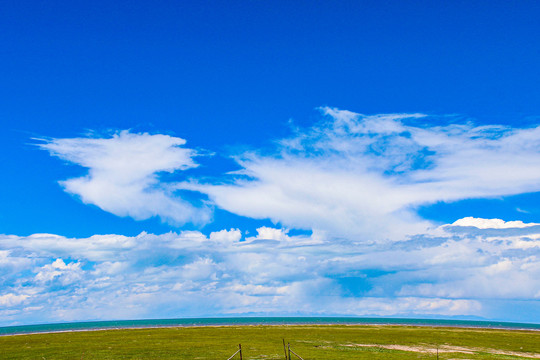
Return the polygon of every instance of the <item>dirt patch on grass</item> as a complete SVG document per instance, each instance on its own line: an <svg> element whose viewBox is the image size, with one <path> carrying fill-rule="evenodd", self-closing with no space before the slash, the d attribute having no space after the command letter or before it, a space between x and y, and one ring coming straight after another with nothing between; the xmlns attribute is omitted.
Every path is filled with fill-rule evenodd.
<svg viewBox="0 0 540 360"><path fill-rule="evenodd" d="M417 346L395 345L365 344L345 344L341 346L356 347L375 347L392 350L406 351L415 352L435 354L438 350L439 353L462 353L466 354L487 353L498 355L507 355L527 358L540 359L540 354L536 353L519 352L499 350L497 349L473 348L445 345L440 346L439 348L430 346Z"/></svg>

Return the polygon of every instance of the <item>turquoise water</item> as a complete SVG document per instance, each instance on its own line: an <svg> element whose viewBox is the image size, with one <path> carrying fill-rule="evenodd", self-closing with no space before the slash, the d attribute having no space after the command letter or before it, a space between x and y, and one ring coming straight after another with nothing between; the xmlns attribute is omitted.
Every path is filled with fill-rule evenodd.
<svg viewBox="0 0 540 360"><path fill-rule="evenodd" d="M270 325L293 324L357 324L361 325L376 324L431 326L472 327L518 329L540 330L540 324L514 323L508 322L486 321L451 320L416 319L381 318L324 317L248 317L244 318L201 318L134 320L104 321L65 323L32 325L0 327L0 335L68 331L125 328L144 328L178 326L233 325Z"/></svg>

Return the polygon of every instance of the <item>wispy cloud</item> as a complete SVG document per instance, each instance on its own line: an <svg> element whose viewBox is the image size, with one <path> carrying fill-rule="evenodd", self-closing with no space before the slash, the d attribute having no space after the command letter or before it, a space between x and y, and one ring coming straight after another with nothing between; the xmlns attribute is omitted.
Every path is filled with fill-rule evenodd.
<svg viewBox="0 0 540 360"><path fill-rule="evenodd" d="M323 240L317 235L290 236L285 229L264 227L258 230L258 236L244 239L239 229L221 230L207 235L197 231L155 235L143 233L135 237L115 235L97 235L89 238L71 239L56 235L38 234L26 237L0 235L0 251L5 250L0 273L4 280L0 296L3 324L22 322L150 317L212 316L230 314L314 315L465 316L498 317L498 312L491 311L488 305L493 299L510 309L516 300L533 308L540 298L540 230L535 226L526 226L531 232L526 235L515 234L507 231L524 228L500 227L501 222L491 219L467 219L482 224L495 224L494 228L480 228L450 224L393 244L370 244L332 239ZM529 316L515 320L540 321Z"/></svg>
<svg viewBox="0 0 540 360"><path fill-rule="evenodd" d="M88 172L86 176L64 180L60 182L66 191L79 197L84 203L95 205L106 211L119 216L129 216L141 220L156 216L173 225L181 225L187 222L204 223L210 219L210 211L204 207L198 207L172 194L159 179L159 174L186 170L197 166L193 159L198 154L192 149L181 147L187 142L183 139L161 134L153 135L146 133L135 134L125 130L108 137L75 138L61 139L46 139L44 143L39 145L42 149L47 150L53 155L74 164L87 168Z"/></svg>
<svg viewBox="0 0 540 360"><path fill-rule="evenodd" d="M323 119L312 127L296 130L291 137L275 141L275 148L269 151L257 150L231 155L242 169L214 177L175 176L164 182L159 174L177 172L196 167L194 150L184 147L186 140L165 135L135 134L125 130L104 138L49 139L39 146L55 156L89 169L86 176L61 181L66 191L80 197L83 202L96 205L104 210L120 216L130 216L138 220L158 216L173 225L208 222L211 216L209 207L201 205L200 200L209 197L208 204L252 219L268 219L287 228L311 230L337 238L345 238L368 242L388 239L399 240L405 235L425 232L432 224L418 216L416 208L438 202L518 194L540 190L540 127L516 128L501 126L476 126L471 123L435 125L444 121L421 114L382 114L369 116L332 108L322 108ZM199 196L183 199L178 190L199 191Z"/></svg>
<svg viewBox="0 0 540 360"><path fill-rule="evenodd" d="M207 194L217 206L234 213L257 219L270 219L291 228L316 229L327 231L333 235L369 241L384 238L398 239L407 234L425 231L429 224L418 216L415 209L419 206L437 202L508 195L540 190L540 127L518 129L501 126L475 126L470 124L430 125L431 118L420 114L393 114L368 116L331 108L323 108L325 120L309 129L298 129L294 136L279 141L273 152L250 152L237 156L237 162L243 168L226 178L220 178L213 183L192 181L180 183L177 188L196 190Z"/></svg>

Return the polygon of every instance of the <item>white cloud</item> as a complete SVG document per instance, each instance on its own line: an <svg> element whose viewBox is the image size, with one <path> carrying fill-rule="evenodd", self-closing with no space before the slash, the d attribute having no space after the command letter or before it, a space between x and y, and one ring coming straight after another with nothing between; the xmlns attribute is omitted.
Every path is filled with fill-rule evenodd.
<svg viewBox="0 0 540 360"><path fill-rule="evenodd" d="M450 316L454 315L500 317L500 313L490 310L489 303L495 301L513 308L515 300L537 310L540 291L540 241L533 239L530 232L525 235L505 234L506 229L481 229L465 226L460 233L450 231L457 226L447 225L428 233L390 244L357 242L332 238L325 239L316 234L299 236L289 235L286 229L263 227L256 238L240 241L241 230L237 229L217 231L209 236L194 231L156 235L143 233L135 237L112 235L75 239L43 234L24 237L0 235L0 254L14 253L32 260L14 272L8 267L0 268L3 285L2 306L11 312L3 318L2 324L18 321L42 321L102 319L195 316L214 316L228 314L318 315ZM508 320L540 321L540 318L513 318ZM540 233L540 228L532 226L528 230Z"/></svg>
<svg viewBox="0 0 540 360"><path fill-rule="evenodd" d="M108 138L49 139L39 146L55 156L88 169L87 175L61 182L66 191L80 197L82 201L117 215L145 219L157 216L175 226L188 222L204 223L210 220L212 206L254 219L269 219L283 227L316 231L335 238L341 237L362 241L401 240L405 234L422 233L433 225L417 215L416 208L437 202L518 194L540 190L540 127L516 128L501 126L476 126L471 123L442 125L435 125L441 118L432 119L422 114L382 114L369 116L332 108L321 108L324 120L309 128L296 130L293 136L277 141L273 152L255 151L233 155L242 169L213 179L190 177L181 182L164 181L160 175L197 167L193 159L198 153L185 147L185 139L164 135L137 134L121 131ZM178 190L196 191L209 198L209 206L196 204L179 196ZM523 226L511 223L504 226Z"/></svg>
<svg viewBox="0 0 540 360"><path fill-rule="evenodd" d="M248 240L270 240L285 241L290 240L290 237L286 234L290 231L288 229L272 228L264 226L256 229L257 233L257 237L245 239Z"/></svg>
<svg viewBox="0 0 540 360"><path fill-rule="evenodd" d="M475 126L471 124L436 126L428 124L429 118L423 119L421 114L392 114L367 116L337 109L323 108L326 120L311 128L298 130L293 137L281 140L273 153L249 152L236 158L242 170L234 172L228 182L218 179L215 184L193 181L177 184L177 188L200 191L208 195L217 206L236 214L258 219L269 219L290 228L323 230L336 237L372 240L389 238L400 239L403 235L422 232L431 225L417 216L415 209L419 206L437 202L508 195L540 190L540 127L519 129L501 126Z"/></svg>
<svg viewBox="0 0 540 360"><path fill-rule="evenodd" d="M20 295L9 293L8 294L0 295L0 306L6 307L10 307L18 305L24 302L28 297L28 295Z"/></svg>
<svg viewBox="0 0 540 360"><path fill-rule="evenodd" d="M20 256L14 255L12 250L0 250L0 268L4 271L17 272L24 268L29 266L32 264L32 260L27 258L24 256Z"/></svg>
<svg viewBox="0 0 540 360"><path fill-rule="evenodd" d="M374 314L379 316L414 315L431 315L436 314L450 316L469 314L474 314L480 312L482 308L481 302L476 300L462 299L464 300L456 300L433 297L429 298L423 297L401 297L396 299L370 298L354 301L352 305L354 310L351 314L359 313L364 314Z"/></svg>
<svg viewBox="0 0 540 360"><path fill-rule="evenodd" d="M225 230L226 229L215 232L211 232L209 238L212 242L213 241L220 243L233 243L238 242L242 238L242 234L240 230L239 229L235 229Z"/></svg>
<svg viewBox="0 0 540 360"><path fill-rule="evenodd" d="M181 274L184 279L192 280L194 281L206 279L216 280L217 278L216 271L218 270L213 260L209 258L200 258L195 261L191 263L184 265L182 268Z"/></svg>
<svg viewBox="0 0 540 360"><path fill-rule="evenodd" d="M79 262L66 264L62 259L56 259L53 263L42 266L34 279L38 282L50 282L56 280L60 282L63 286L72 284L80 280L83 276L83 272L81 269L81 265Z"/></svg>
<svg viewBox="0 0 540 360"><path fill-rule="evenodd" d="M486 219L470 217L465 217L454 222L450 225L457 226L470 226L475 227L481 229L499 229L518 228L522 228L540 225L540 224L536 223L524 223L521 221L505 221L501 219Z"/></svg>
<svg viewBox="0 0 540 360"><path fill-rule="evenodd" d="M179 170L186 170L197 166L193 159L197 154L194 150L182 147L186 141L180 138L160 134L152 135L145 133L137 134L122 130L109 138L85 138L49 139L39 146L55 156L89 169L86 176L65 180L60 183L67 192L79 196L84 203L95 205L106 211L119 216L130 216L137 220L141 220L156 216L169 223L179 225L189 222L204 223L209 220L209 210L203 207L197 207L173 194L159 180L159 173L172 173Z"/></svg>
<svg viewBox="0 0 540 360"><path fill-rule="evenodd" d="M399 293L404 296L414 294L429 297L435 296L454 299L459 298L465 298L516 299L532 299L537 298L537 292L540 287L539 272L540 260L535 257L521 259L502 259L496 262L483 266L469 268L473 272L466 276L454 276L437 283L424 283L412 285L405 285Z"/></svg>
<svg viewBox="0 0 540 360"><path fill-rule="evenodd" d="M289 285L281 286L253 285L255 284L234 284L225 290L229 290L235 293L246 294L252 296L281 296L289 294L290 287Z"/></svg>

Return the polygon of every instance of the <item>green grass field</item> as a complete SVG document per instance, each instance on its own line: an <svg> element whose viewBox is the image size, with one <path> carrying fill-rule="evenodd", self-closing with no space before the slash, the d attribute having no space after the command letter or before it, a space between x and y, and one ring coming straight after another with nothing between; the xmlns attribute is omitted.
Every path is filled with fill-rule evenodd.
<svg viewBox="0 0 540 360"><path fill-rule="evenodd" d="M291 348L305 359L388 359L437 359L436 349L439 348L439 359L515 359L540 358L540 332L530 331L394 326L246 326L169 328L93 331L7 336L0 337L0 359L34 359L38 360L71 359L204 359L227 360L238 348L238 344L242 343L243 359L285 359L282 339L291 344Z"/></svg>

